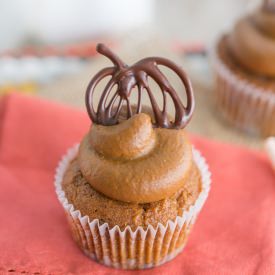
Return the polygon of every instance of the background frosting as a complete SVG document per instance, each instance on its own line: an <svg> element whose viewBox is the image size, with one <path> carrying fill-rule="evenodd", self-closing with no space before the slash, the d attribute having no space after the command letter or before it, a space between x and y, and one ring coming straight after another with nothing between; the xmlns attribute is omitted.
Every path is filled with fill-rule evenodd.
<svg viewBox="0 0 275 275"><path fill-rule="evenodd" d="M236 24L233 30L229 36L229 48L232 54L240 64L253 73L269 77L275 77L275 12L267 11L261 8L256 11L252 14L240 19Z"/></svg>

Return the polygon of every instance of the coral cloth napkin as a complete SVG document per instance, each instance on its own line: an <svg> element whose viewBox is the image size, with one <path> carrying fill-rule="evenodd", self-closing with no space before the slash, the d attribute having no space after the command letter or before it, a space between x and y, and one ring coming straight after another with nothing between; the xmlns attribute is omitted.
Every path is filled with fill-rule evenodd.
<svg viewBox="0 0 275 275"><path fill-rule="evenodd" d="M70 146L79 141L88 129L90 122L85 112L37 99L14 94L4 97L0 102L0 227L0 274L151 274L269 274L275 274L275 178L272 169L265 156L260 153L237 147L207 140L202 138L193 137L193 142L207 159L213 175L212 191L193 229L186 247L182 253L172 261L158 268L142 271L121 271L102 266L87 258L78 248L71 237L63 211L56 197L53 182L55 168L60 158Z"/></svg>

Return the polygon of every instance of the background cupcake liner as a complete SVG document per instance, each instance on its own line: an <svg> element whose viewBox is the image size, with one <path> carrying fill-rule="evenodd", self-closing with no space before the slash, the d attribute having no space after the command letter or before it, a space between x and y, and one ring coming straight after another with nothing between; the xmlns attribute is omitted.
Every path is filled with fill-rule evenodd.
<svg viewBox="0 0 275 275"><path fill-rule="evenodd" d="M191 206L188 211L184 211L183 215L178 217L173 221L169 220L166 225L158 224L156 228L150 225L146 230L139 226L134 232L128 225L123 231L117 226L110 228L107 223L100 224L98 219L91 220L86 216L82 216L80 212L73 205L69 203L61 186L63 176L71 160L74 159L78 151L78 145L70 149L60 162L57 168L55 178L55 185L58 198L64 209L69 222L73 237L85 254L99 262L105 265L117 268L132 269L140 269L153 267L166 262L174 258L183 248L190 230L208 195L211 182L208 167L204 159L197 150L193 149L194 159L201 173L202 181L202 190L194 205Z"/></svg>
<svg viewBox="0 0 275 275"><path fill-rule="evenodd" d="M258 87L249 81L238 76L223 62L219 56L218 51L217 42L210 54L215 76L216 83L215 92L218 109L226 119L237 127L254 135L265 136L275 135L275 93L267 89Z"/></svg>

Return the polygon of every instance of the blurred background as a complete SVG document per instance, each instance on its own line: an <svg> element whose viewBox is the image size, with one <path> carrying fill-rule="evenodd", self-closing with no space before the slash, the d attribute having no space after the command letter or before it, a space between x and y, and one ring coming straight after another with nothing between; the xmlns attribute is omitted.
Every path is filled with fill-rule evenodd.
<svg viewBox="0 0 275 275"><path fill-rule="evenodd" d="M221 33L230 29L236 19L260 2L251 0L176 0L172 1L162 0L140 0L136 1L122 0L111 1L103 0L0 0L0 95L14 92L30 94L84 109L84 95L87 84L93 75L102 67L110 64L106 58L96 54L95 45L99 42L104 42L116 51L126 63L130 64L144 57L152 55L160 55L171 59L185 68L192 80L197 104L193 120L188 127L191 132L212 138L256 148L261 147L261 140L256 137L250 137L233 128L220 118L216 110L212 95L213 91L213 78L207 52Z"/></svg>

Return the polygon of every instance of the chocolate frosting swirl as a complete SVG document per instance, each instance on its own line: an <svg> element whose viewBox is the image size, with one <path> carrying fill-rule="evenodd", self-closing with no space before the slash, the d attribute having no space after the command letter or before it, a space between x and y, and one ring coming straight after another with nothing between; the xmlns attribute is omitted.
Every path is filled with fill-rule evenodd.
<svg viewBox="0 0 275 275"><path fill-rule="evenodd" d="M263 6L251 14L239 20L229 36L229 48L233 56L237 62L251 72L262 76L274 78L275 76L275 5L268 1L264 1Z"/></svg>
<svg viewBox="0 0 275 275"><path fill-rule="evenodd" d="M165 128L184 128L191 118L194 108L194 97L191 83L185 72L178 66L170 60L160 57L151 57L143 59L131 66L127 65L107 47L102 44L97 44L97 51L110 59L113 63L114 67L104 68L93 77L88 86L86 93L86 105L89 116L94 123L104 125L114 125L119 123L119 117L124 101L127 105L127 119L131 117L135 114L132 109L133 104L130 100L130 95L136 86L138 90L138 99L136 113L141 113L142 109L142 95L144 91L148 94L155 120L155 126ZM167 67L175 72L181 80L186 90L187 103L185 107L173 87L165 76L158 67L160 65ZM107 76L112 76L104 89L100 98L97 111L94 110L93 103L93 97L94 91L99 82ZM162 111L159 107L152 91L148 83L148 76L155 80L163 94L163 106ZM175 109L175 117L173 122L169 120L167 112L167 96L171 96ZM116 91L110 100L108 104L106 104L108 98L112 90L117 85Z"/></svg>
<svg viewBox="0 0 275 275"><path fill-rule="evenodd" d="M122 121L119 125L107 126L93 124L90 131L81 143L79 151L78 161L83 175L92 187L98 191L113 199L126 202L141 203L147 203L161 200L172 195L180 188L184 185L191 173L193 165L192 154L192 148L186 137L184 130L173 130L162 128L154 128L149 115L142 113L131 116L130 119Z"/></svg>

